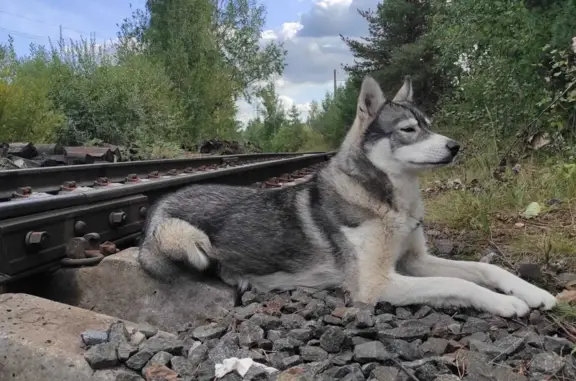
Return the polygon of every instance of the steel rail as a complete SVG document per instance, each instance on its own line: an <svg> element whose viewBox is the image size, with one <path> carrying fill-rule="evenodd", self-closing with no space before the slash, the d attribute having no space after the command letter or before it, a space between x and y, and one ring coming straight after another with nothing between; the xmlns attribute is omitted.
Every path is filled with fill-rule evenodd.
<svg viewBox="0 0 576 381"><path fill-rule="evenodd" d="M226 164L233 165L247 161L300 156L303 153L259 153L257 154L225 155L219 156L208 156L180 159L152 160L111 163L106 162L91 164L7 170L0 172L0 201L10 200L15 192L20 188L30 187L34 192L57 193L65 183L73 181L77 187L92 186L97 178L106 178L111 182L123 182L128 175L134 174L140 177L146 177L155 170L161 174L173 170L179 171L186 170L192 170L208 166L217 166Z"/></svg>
<svg viewBox="0 0 576 381"><path fill-rule="evenodd" d="M326 163L334 153L327 153L304 154L283 159L263 161L228 168L210 169L193 173L182 173L168 177L145 180L113 187L94 188L86 191L78 191L48 197L32 198L0 203L0 283L59 267L63 258L70 257L70 251L74 250L75 240L96 236L99 240L130 245L138 237L142 229L148 208L159 198L184 186L195 183L210 183L236 185L248 185L268 180L273 177Z"/></svg>

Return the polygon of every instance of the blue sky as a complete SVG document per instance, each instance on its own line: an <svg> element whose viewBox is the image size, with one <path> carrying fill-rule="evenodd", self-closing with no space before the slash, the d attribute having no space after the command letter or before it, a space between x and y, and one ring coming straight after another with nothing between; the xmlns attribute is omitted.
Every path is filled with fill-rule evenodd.
<svg viewBox="0 0 576 381"><path fill-rule="evenodd" d="M340 64L353 62L348 50L339 37L339 33L353 37L365 36L367 31L365 20L356 14L356 9L374 9L379 0L260 0L267 8L266 26L262 39L283 41L288 52L286 72L276 82L278 91L284 104L287 108L294 104L305 114L310 101L321 100L326 92L332 89L333 70L337 68L337 78L342 81L345 77ZM64 38L89 38L92 33L99 43L115 38L118 30L117 24L131 14L130 4L135 8L142 8L146 0L0 0L0 42L6 42L10 34L14 37L18 54L26 54L30 43L41 44L48 44L50 37L54 42L58 37L61 25ZM239 118L244 121L253 116L257 107L240 102Z"/></svg>

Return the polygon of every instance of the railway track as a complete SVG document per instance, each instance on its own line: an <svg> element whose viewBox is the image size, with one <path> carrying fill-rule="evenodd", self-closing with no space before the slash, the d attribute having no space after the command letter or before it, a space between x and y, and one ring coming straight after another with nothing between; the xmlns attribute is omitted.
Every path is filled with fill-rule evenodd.
<svg viewBox="0 0 576 381"><path fill-rule="evenodd" d="M334 153L273 153L205 157L186 159L142 161L11 170L0 172L0 284L28 277L41 272L52 271L63 266L95 265L105 256L115 253L118 249L135 245L139 239L148 208L161 196L193 183L212 183L262 187L279 187L292 184L300 178L305 177L326 163Z"/></svg>

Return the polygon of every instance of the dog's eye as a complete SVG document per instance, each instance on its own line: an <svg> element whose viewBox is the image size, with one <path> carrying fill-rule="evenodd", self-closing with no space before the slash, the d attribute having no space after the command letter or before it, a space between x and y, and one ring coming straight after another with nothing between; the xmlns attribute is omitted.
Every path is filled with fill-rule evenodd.
<svg viewBox="0 0 576 381"><path fill-rule="evenodd" d="M413 127L408 127L400 129L404 132L414 132L417 130Z"/></svg>

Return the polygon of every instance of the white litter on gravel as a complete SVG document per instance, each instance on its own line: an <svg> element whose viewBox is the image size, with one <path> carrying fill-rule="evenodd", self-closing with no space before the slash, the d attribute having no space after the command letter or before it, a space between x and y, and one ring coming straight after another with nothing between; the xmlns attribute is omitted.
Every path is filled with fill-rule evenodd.
<svg viewBox="0 0 576 381"><path fill-rule="evenodd" d="M268 374L273 373L278 371L277 369L270 367L264 365L256 362L250 358L244 358L240 359L235 357L231 357L233 358L224 359L222 364L215 364L215 378L221 378L232 371L236 371L240 376L244 377L249 370L253 366L258 367L264 369Z"/></svg>

